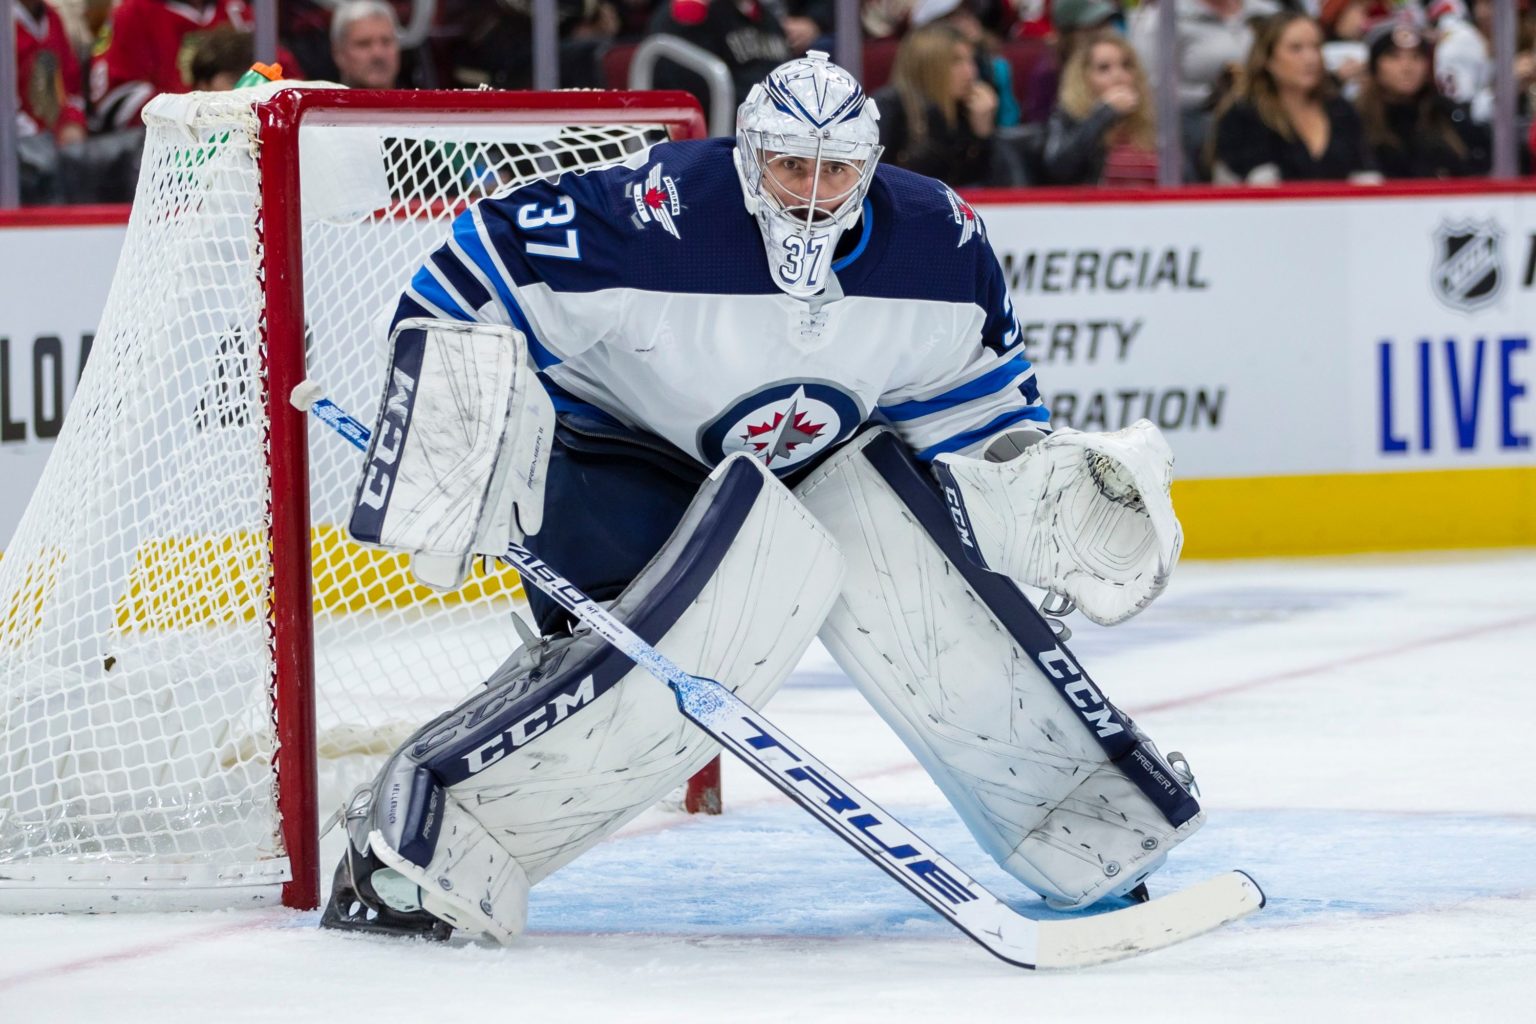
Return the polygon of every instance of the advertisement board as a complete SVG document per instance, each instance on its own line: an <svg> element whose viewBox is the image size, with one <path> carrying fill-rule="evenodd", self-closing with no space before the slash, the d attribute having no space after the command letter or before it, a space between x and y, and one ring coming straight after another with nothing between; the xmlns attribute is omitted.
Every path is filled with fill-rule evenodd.
<svg viewBox="0 0 1536 1024"><path fill-rule="evenodd" d="M125 211L89 219L108 223L16 224L0 220L0 482L0 549L8 541L43 470L93 342L126 230Z"/></svg>
<svg viewBox="0 0 1536 1024"><path fill-rule="evenodd" d="M1009 283L1024 342L1057 426L1113 431L1145 417L1164 429L1177 456L1175 495L1191 555L1243 555L1536 543L1536 353L1536 191L1490 186L1486 191L1401 189L1263 192L1206 189L1141 195L1013 191L970 193ZM0 223L0 452L7 484L0 495L0 542L9 537L41 469L89 349L125 230L120 212L95 223Z"/></svg>
<svg viewBox="0 0 1536 1024"><path fill-rule="evenodd" d="M1530 280L1536 200L1501 196L1483 198L1171 203L978 206L1009 280L1025 343L1057 422L1085 430L1114 430L1144 416L1175 440L1181 478L1529 465L1536 420L1536 361L1530 346L1536 303Z"/></svg>

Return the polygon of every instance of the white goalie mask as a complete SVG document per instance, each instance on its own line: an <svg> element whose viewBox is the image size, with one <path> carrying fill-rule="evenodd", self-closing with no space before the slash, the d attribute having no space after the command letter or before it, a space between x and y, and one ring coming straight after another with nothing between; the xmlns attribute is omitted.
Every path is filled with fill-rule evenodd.
<svg viewBox="0 0 1536 1024"><path fill-rule="evenodd" d="M834 250L842 233L857 223L882 150L878 142L878 111L857 81L820 51L812 51L777 68L751 90L738 111L735 161L747 210L756 217L765 244L771 277L779 288L795 298L809 300L827 286Z"/></svg>

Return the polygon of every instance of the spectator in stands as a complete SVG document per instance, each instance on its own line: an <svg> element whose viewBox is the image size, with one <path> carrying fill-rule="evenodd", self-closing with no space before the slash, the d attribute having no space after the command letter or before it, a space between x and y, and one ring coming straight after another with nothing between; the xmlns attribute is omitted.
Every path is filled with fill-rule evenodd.
<svg viewBox="0 0 1536 1024"><path fill-rule="evenodd" d="M880 116L880 140L890 163L937 178L956 188L989 184L997 98L991 88L977 78L973 45L965 37L946 25L930 25L911 32L903 39L894 62L890 85L875 95Z"/></svg>
<svg viewBox="0 0 1536 1024"><path fill-rule="evenodd" d="M911 26L916 29L930 24L945 24L970 42L976 55L977 79L991 88L998 100L996 126L1012 126L1021 123L1021 113L1013 85L1011 64L998 51L996 41L991 37L974 11L971 0L919 0L911 13Z"/></svg>
<svg viewBox="0 0 1536 1024"><path fill-rule="evenodd" d="M113 4L113 0L46 0L47 4L61 19L68 39L77 57L87 56ZM13 0L18 4L22 0Z"/></svg>
<svg viewBox="0 0 1536 1024"><path fill-rule="evenodd" d="M42 0L16 0L13 7L19 134L23 136L51 135L58 145L70 145L82 141L86 135L80 64L59 14Z"/></svg>
<svg viewBox="0 0 1536 1024"><path fill-rule="evenodd" d="M1368 75L1356 103L1377 167L1386 178L1440 178L1486 174L1490 163L1490 141L1486 128L1474 122L1466 104L1456 102L1438 93L1431 76L1432 47L1427 37L1411 24L1393 21L1374 28L1369 38Z"/></svg>
<svg viewBox="0 0 1536 1024"><path fill-rule="evenodd" d="M447 41L449 77L454 85L472 87L485 86L501 89L525 89L533 87L533 64L531 6L530 0L440 0L440 30ZM599 52L605 49L620 27L620 18L613 5L605 0L556 0L557 30L560 41L558 74L560 86L588 88L603 85L599 68Z"/></svg>
<svg viewBox="0 0 1536 1024"><path fill-rule="evenodd" d="M866 40L884 40L899 37L908 26L917 0L863 0L860 4L860 20Z"/></svg>
<svg viewBox="0 0 1536 1024"><path fill-rule="evenodd" d="M1438 37L1433 59L1433 75L1439 89L1454 101L1468 104L1475 118L1486 123L1491 117L1493 105L1493 66L1489 41L1472 21L1464 0L1430 0L1425 12Z"/></svg>
<svg viewBox="0 0 1536 1024"><path fill-rule="evenodd" d="M189 67L190 88L195 91L227 91L234 88L235 82L255 63L253 34L229 25L225 25L198 36L191 52Z"/></svg>
<svg viewBox="0 0 1536 1024"><path fill-rule="evenodd" d="M279 57L288 76L340 82L341 72L334 60L331 30L336 14L348 4L348 0L280 0L277 4L277 23L281 48L287 51L287 56ZM395 17L399 69L394 78L394 87L434 88L439 86L438 72L430 47L407 41L408 24L422 0L379 0L391 9ZM451 5L447 0L436 0L430 5L433 27L443 21L441 11ZM289 61L295 59L294 72L289 74ZM259 55L259 59L270 61L273 55ZM444 33L434 32L434 37L444 40Z"/></svg>
<svg viewBox="0 0 1536 1024"><path fill-rule="evenodd" d="M1060 87L1060 73L1083 40L1110 26L1119 15L1119 8L1108 0L1056 0L1050 6L1050 18L1053 29L1054 61L1038 60L1021 86L1023 121L1030 124L1043 123L1055 108Z"/></svg>
<svg viewBox="0 0 1536 1024"><path fill-rule="evenodd" d="M1364 38L1370 23L1370 0L1323 0L1318 16L1319 23L1324 32L1323 57L1325 68L1337 81L1345 98L1353 100L1365 78L1367 61L1367 49Z"/></svg>
<svg viewBox="0 0 1536 1024"><path fill-rule="evenodd" d="M338 71L340 83L350 88L387 89L395 87L400 69L400 28L394 8L381 0L345 0L333 13L330 27L331 53Z"/></svg>
<svg viewBox="0 0 1536 1024"><path fill-rule="evenodd" d="M1102 184L1108 186L1149 186L1157 184L1156 134L1153 102L1146 76L1132 45L1113 31L1103 30L1077 47L1062 72L1059 102L1048 121L1041 160L1047 184Z"/></svg>
<svg viewBox="0 0 1536 1024"><path fill-rule="evenodd" d="M1492 25L1494 6L1491 0L1473 0L1470 16L1465 0L1429 0L1426 13L1435 30L1437 39L1434 50L1433 76L1441 92L1455 101L1468 104L1474 120L1485 123L1492 119L1493 95ZM1517 91L1522 93L1536 83L1536 55L1517 47L1514 64Z"/></svg>
<svg viewBox="0 0 1536 1024"><path fill-rule="evenodd" d="M1290 10L1266 20L1259 29L1238 87L1218 115L1214 135L1214 177L1218 183L1274 184L1280 181L1366 179L1374 170L1356 109L1337 95L1324 69L1321 54L1322 31L1312 18Z"/></svg>
<svg viewBox="0 0 1536 1024"><path fill-rule="evenodd" d="M618 24L617 35L619 39L629 42L639 42L649 31L649 23L654 13L655 3L651 0L612 0L612 4ZM623 88L622 82L611 86L615 88Z"/></svg>
<svg viewBox="0 0 1536 1024"><path fill-rule="evenodd" d="M780 24L792 55L801 55L811 48L830 52L835 45L831 33L834 26L835 12L833 0L785 0L780 18Z"/></svg>
<svg viewBox="0 0 1536 1024"><path fill-rule="evenodd" d="M1532 13L1530 0L1515 0L1515 53L1513 63L1516 91L1521 100L1521 111L1527 113L1531 91L1536 85L1536 52L1532 52L1536 39L1536 17ZM1494 26L1496 0L1472 0L1473 21L1488 44L1490 55L1495 31Z"/></svg>
<svg viewBox="0 0 1536 1024"><path fill-rule="evenodd" d="M671 0L658 5L651 23L652 32L674 35L698 46L724 61L730 73L735 88L732 109L743 100L751 87L791 56L784 28L776 14L757 0ZM661 61L656 68L654 87L684 89L697 97L709 113L710 101L707 85L702 78L670 61Z"/></svg>
<svg viewBox="0 0 1536 1024"><path fill-rule="evenodd" d="M1187 172L1195 171L1207 141L1214 108L1220 104L1246 60L1254 38L1253 24L1276 12L1278 5L1274 0L1159 0L1142 4L1131 21L1129 35L1152 82L1158 79L1158 24L1165 7L1173 3L1176 22L1176 73L1181 120L1180 131L1187 157L1184 162Z"/></svg>
<svg viewBox="0 0 1536 1024"><path fill-rule="evenodd" d="M63 153L78 150L86 136L79 63L59 14L41 0L16 0L12 9L17 79L3 87L17 89L17 152L0 154L0 159L16 162L22 203L30 205L58 202L65 197L60 164Z"/></svg>
<svg viewBox="0 0 1536 1024"><path fill-rule="evenodd" d="M195 40L189 37L225 24L249 31L253 28L244 0L123 0L113 11L89 70L92 130L104 131L138 126L141 108L156 94L186 92L190 84L182 75Z"/></svg>

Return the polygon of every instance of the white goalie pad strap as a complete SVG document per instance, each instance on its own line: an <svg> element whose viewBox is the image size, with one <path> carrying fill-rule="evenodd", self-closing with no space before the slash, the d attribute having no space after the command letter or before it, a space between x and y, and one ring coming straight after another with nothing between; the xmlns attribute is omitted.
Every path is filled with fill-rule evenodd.
<svg viewBox="0 0 1536 1024"><path fill-rule="evenodd" d="M354 506L349 530L358 541L416 553L412 566L421 582L444 590L459 585L473 553L500 555L510 542L539 530L554 420L553 405L537 378L522 333L506 326L415 318L400 322L392 335L389 377Z"/></svg>
<svg viewBox="0 0 1536 1024"><path fill-rule="evenodd" d="M1162 592L1177 561L1183 536L1170 499L1173 455L1157 427L1144 419L1110 434L1059 430L1003 463L945 454L935 460L935 470L946 486L946 498L972 561L1024 585L1043 588L1070 597L1090 620L1111 626L1136 614Z"/></svg>
<svg viewBox="0 0 1536 1024"><path fill-rule="evenodd" d="M507 892L484 891L486 871L454 910L454 921L504 939L518 932L518 878L534 884L623 825L681 783L718 752L718 745L679 714L672 691L589 632L521 652L491 678L484 691L422 729L393 756L374 786L375 850L393 865L402 860L417 867L423 890L460 890L465 856L483 868L492 863ZM843 561L828 534L774 477L747 455L725 461L706 482L668 543L618 599L613 613L661 653L689 671L719 680L752 705L761 705L791 672L819 628L838 591ZM497 846L469 855L465 836L478 844L482 832ZM475 910L484 899L490 924L475 921ZM457 841L443 830L458 820ZM478 824L464 826L460 811Z"/></svg>
<svg viewBox="0 0 1536 1024"><path fill-rule="evenodd" d="M377 829L368 835L369 846L383 863L414 884L421 907L456 928L491 937L506 944L526 929L530 882L522 868L489 831L455 799L438 791L441 801L438 851L427 867L418 866L397 853Z"/></svg>
<svg viewBox="0 0 1536 1024"><path fill-rule="evenodd" d="M1154 749L1098 690L1015 585L966 562L937 488L889 431L862 434L803 482L795 491L833 535L847 562L844 588L820 635L823 643L935 780L984 849L1013 875L1060 906L1078 907L1127 890L1160 864L1165 853L1200 826L1204 814Z"/></svg>

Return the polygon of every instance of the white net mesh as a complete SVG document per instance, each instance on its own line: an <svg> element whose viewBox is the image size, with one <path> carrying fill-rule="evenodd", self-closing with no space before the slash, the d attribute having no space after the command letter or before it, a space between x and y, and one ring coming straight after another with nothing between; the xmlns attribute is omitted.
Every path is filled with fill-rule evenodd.
<svg viewBox="0 0 1536 1024"><path fill-rule="evenodd" d="M214 885L280 876L285 862L275 802L266 425L256 122L247 99L223 97L173 103L151 126L129 231L100 330L56 450L0 566L0 871L0 889L56 877L87 878L91 865L176 864L178 880L203 874ZM372 423L384 356L384 324L415 265L446 235L449 220L488 188L624 159L666 135L657 125L529 127L504 124L393 125L384 113L375 127L307 128L301 133L307 370L343 408ZM362 455L316 424L310 438L317 710L324 814L411 731L477 685L518 643L510 622L516 576L493 572L444 597L413 586L404 559L354 546L343 532Z"/></svg>

